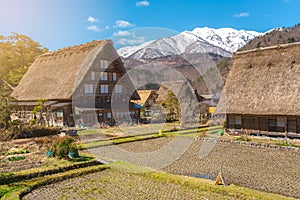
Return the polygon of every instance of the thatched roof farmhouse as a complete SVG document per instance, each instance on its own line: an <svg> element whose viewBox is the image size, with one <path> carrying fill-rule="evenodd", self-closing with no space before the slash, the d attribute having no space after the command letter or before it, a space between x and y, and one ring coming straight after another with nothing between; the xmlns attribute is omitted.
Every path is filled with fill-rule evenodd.
<svg viewBox="0 0 300 200"><path fill-rule="evenodd" d="M233 57L233 66L230 72L225 85L227 124L228 128L233 129L245 129L259 133L268 133L268 134L281 132L282 133L300 133L300 43L281 45L258 49L235 53Z"/></svg>
<svg viewBox="0 0 300 200"><path fill-rule="evenodd" d="M125 85L118 85L118 81L126 72L122 62L115 50L112 41L108 40L95 41L80 45L66 48L44 54L36 58L36 59L13 92L12 97L16 99L19 106L19 113L28 116L28 114L39 99L47 99L46 105L51 112L49 117L52 124L58 124L72 126L77 122L81 124L92 125L97 122L104 123L112 122L115 120L121 120L126 116L121 110L117 113L112 113L110 103L111 95L114 90L121 101L131 86L130 81ZM138 111L132 107L131 115L138 116ZM132 99L139 99L137 93L133 93ZM119 119L112 119L114 114Z"/></svg>

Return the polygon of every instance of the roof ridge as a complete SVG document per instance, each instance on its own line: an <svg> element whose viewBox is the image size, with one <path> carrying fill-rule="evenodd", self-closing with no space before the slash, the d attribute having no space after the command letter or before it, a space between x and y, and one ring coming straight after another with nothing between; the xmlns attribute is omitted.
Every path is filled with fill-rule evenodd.
<svg viewBox="0 0 300 200"><path fill-rule="evenodd" d="M42 58L53 56L59 55L72 51L78 51L86 49L92 48L100 44L109 43L114 43L109 39L105 39L107 40L93 40L93 41L82 44L71 46L67 46L69 47L62 48L49 52L45 53L41 55L37 56L37 59Z"/></svg>
<svg viewBox="0 0 300 200"><path fill-rule="evenodd" d="M245 54L249 53L262 51L275 49L286 48L292 46L296 46L300 45L300 42L295 42L295 43L279 44L271 46L266 47L262 47L248 50L237 52L234 53L234 55L238 55Z"/></svg>

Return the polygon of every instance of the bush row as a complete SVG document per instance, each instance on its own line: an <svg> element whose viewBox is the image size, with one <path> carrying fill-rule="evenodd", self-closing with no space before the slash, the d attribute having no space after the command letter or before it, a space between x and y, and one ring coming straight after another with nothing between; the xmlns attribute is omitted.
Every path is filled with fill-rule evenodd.
<svg viewBox="0 0 300 200"><path fill-rule="evenodd" d="M24 180L28 180L33 178L46 176L49 175L60 173L75 169L82 168L99 165L104 164L96 160L91 160L93 161L88 161L80 163L73 164L68 166L60 167L55 169L51 169L38 172L34 172L26 174L19 175L9 174L8 176L4 176L0 177L0 185L12 183Z"/></svg>

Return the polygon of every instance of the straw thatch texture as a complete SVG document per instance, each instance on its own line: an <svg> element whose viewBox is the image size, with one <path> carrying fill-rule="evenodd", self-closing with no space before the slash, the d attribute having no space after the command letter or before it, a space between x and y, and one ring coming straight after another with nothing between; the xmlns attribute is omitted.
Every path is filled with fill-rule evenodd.
<svg viewBox="0 0 300 200"><path fill-rule="evenodd" d="M282 45L236 53L233 57L233 66L227 79L225 88L226 96L226 110L227 114L240 114L263 115L277 115L300 116L300 43L293 43L295 44Z"/></svg>
<svg viewBox="0 0 300 200"><path fill-rule="evenodd" d="M41 55L36 59L13 92L11 96L20 101L35 101L42 98L50 100L71 100L73 92L79 84L78 75L86 73L92 65L95 57L105 48L109 48L115 51L110 40L103 40L101 41L95 41L80 45L62 49ZM115 55L113 59L116 59L117 53ZM85 77L82 75L81 79Z"/></svg>
<svg viewBox="0 0 300 200"><path fill-rule="evenodd" d="M143 106L147 106L147 101L150 97L151 99L151 94L154 95L156 95L156 91L154 90L137 90L137 92L140 98L140 100L133 100L131 101L139 105Z"/></svg>

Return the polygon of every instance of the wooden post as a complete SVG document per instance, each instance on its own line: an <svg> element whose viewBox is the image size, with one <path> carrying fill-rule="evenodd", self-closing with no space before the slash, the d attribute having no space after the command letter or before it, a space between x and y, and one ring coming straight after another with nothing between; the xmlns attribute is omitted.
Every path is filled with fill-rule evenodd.
<svg viewBox="0 0 300 200"><path fill-rule="evenodd" d="M285 133L286 143L288 143L288 132L287 121L287 117L285 117Z"/></svg>

